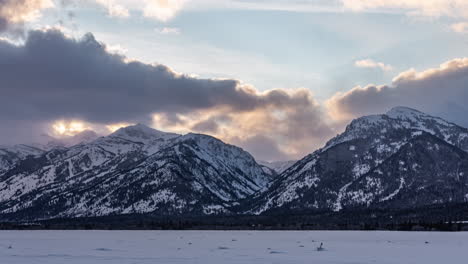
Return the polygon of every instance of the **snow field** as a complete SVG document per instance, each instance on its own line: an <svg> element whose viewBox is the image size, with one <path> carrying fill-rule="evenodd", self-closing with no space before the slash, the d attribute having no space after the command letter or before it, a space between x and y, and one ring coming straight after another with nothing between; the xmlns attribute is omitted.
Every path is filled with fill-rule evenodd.
<svg viewBox="0 0 468 264"><path fill-rule="evenodd" d="M417 263L424 264L439 263L466 263L468 255L468 233L408 232L323 231L118 231L0 231L0 263L11 264L55 264L108 263L141 264L152 263L171 264L175 263L226 264L245 264L249 263L290 264L314 263L329 264L353 263L358 264L377 263L381 264L400 263L408 264ZM323 242L324 251L317 251L317 247Z"/></svg>

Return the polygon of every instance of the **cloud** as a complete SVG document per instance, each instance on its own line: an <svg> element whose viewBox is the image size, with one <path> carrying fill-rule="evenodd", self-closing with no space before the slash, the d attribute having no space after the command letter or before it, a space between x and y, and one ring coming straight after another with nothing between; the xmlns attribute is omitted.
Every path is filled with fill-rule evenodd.
<svg viewBox="0 0 468 264"><path fill-rule="evenodd" d="M192 1L197 3L197 5L203 4L208 5L212 7L223 8L241 9L248 10L271 10L278 11L301 12L341 12L342 10L340 0L202 0L198 1Z"/></svg>
<svg viewBox="0 0 468 264"><path fill-rule="evenodd" d="M336 12L338 13L349 10L357 12L368 11L387 11L404 12L410 15L437 17L445 16L457 18L468 18L468 2L465 0L296 0L298 1L290 0L201 0L195 1L198 5L203 3L225 8L257 9L260 10L278 10L298 12Z"/></svg>
<svg viewBox="0 0 468 264"><path fill-rule="evenodd" d="M106 8L109 16L114 17L120 17L125 18L130 16L130 13L128 9L123 5L118 3L114 0L95 0L98 4Z"/></svg>
<svg viewBox="0 0 468 264"><path fill-rule="evenodd" d="M468 96L468 58L453 59L436 68L419 71L412 69L398 74L389 85L358 87L335 95L323 104L317 101L309 89L275 89L262 92L236 79L203 79L179 73L162 64L149 64L127 58L114 47L98 42L92 34L87 34L80 39L70 38L58 29L51 29L30 31L23 44L16 44L0 38L0 57L5 63L0 63L0 78L2 95L0 99L0 137L1 143L25 142L32 141L35 135L48 131L59 121L65 124L85 124L87 128L102 128L108 131L126 124L141 122L149 124L158 129L180 133L197 132L213 135L227 142L241 146L263 160L279 160L300 158L321 146L351 119L362 115L383 113L393 106L402 105L439 115L462 125L468 126L466 119L468 108L465 101Z"/></svg>
<svg viewBox="0 0 468 264"><path fill-rule="evenodd" d="M281 161L288 160L289 156L286 155L280 148L275 140L265 135L255 135L242 140L233 140L233 144L241 145L245 148L249 149L251 154L255 157L262 157L258 160L273 161Z"/></svg>
<svg viewBox="0 0 468 264"><path fill-rule="evenodd" d="M466 118L468 111L466 100L468 97L468 90L466 85L468 82L468 58L458 58L442 64L437 68L429 69L422 71L417 71L413 69L403 72L396 76L390 85L383 85L379 86L371 85L364 87L356 87L346 92L337 94L327 101L327 105L331 114L335 119L342 120L348 120L355 117L369 114L382 113L392 107L400 105L411 107L430 113L438 115L457 123L468 127L468 122Z"/></svg>
<svg viewBox="0 0 468 264"><path fill-rule="evenodd" d="M178 73L163 65L157 64L147 64L126 58L123 54L109 52L109 47L97 41L92 34L87 34L80 39L69 38L56 29L30 31L24 43L18 46L0 39L0 57L9 63L0 63L0 78L2 86L2 95L0 99L0 122L10 124L14 121L41 125L52 124L58 120L72 120L93 126L112 126L116 124L144 122L165 130L189 132L193 130L211 134L229 142L238 142L249 150L264 153L261 146L251 144L251 137L262 136L271 140L264 142L274 142L282 154L274 156L281 158L286 156L298 158L320 145L330 133L330 129L324 120L320 105L308 89L277 89L264 92L259 92L253 87L233 79L202 79ZM1 130L0 139L7 139Z"/></svg>
<svg viewBox="0 0 468 264"><path fill-rule="evenodd" d="M355 62L355 66L361 68L378 68L382 70L383 71L389 71L393 70L393 67L391 65L387 65L381 62L376 62L371 59L367 59L363 60L360 60Z"/></svg>
<svg viewBox="0 0 468 264"><path fill-rule="evenodd" d="M105 45L106 51L109 53L121 55L125 55L128 51L129 50L125 48L120 45L121 44L117 44L115 45Z"/></svg>
<svg viewBox="0 0 468 264"><path fill-rule="evenodd" d="M34 20L40 16L42 10L45 9L54 7L53 1L49 0L0 0L0 32L8 30L20 30L22 23Z"/></svg>
<svg viewBox="0 0 468 264"><path fill-rule="evenodd" d="M163 28L157 28L156 31L161 34L168 34L179 35L181 32L179 28L169 27L165 27Z"/></svg>
<svg viewBox="0 0 468 264"><path fill-rule="evenodd" d="M169 20L175 16L189 0L145 0L146 4L143 11L144 16L151 18L155 18L156 19L164 22Z"/></svg>
<svg viewBox="0 0 468 264"><path fill-rule="evenodd" d="M202 132L203 133L217 133L219 129L219 126L217 121L215 120L217 119L209 118L211 119L204 120L197 122L193 125L192 124L191 130L196 131Z"/></svg>
<svg viewBox="0 0 468 264"><path fill-rule="evenodd" d="M172 113L158 114L154 116L154 126L159 129L185 133L191 131L210 134L226 141L240 146L255 154L259 155L262 160L283 160L285 156L291 159L300 158L312 150L322 146L324 142L334 131L326 121L327 117L319 103L313 97L308 89L275 89L260 93L256 92L260 103L256 107L246 111L234 111L225 107L210 108L206 110L174 115ZM261 138L264 144L254 144L252 138ZM271 153L272 149L279 149ZM276 159L270 157L275 155Z"/></svg>
<svg viewBox="0 0 468 264"><path fill-rule="evenodd" d="M107 12L110 17L115 17L126 18L130 16L131 10L141 12L142 15L148 18L155 19L164 22L166 22L173 18L178 12L180 12L185 5L190 0L94 0L97 4L105 8Z"/></svg>
<svg viewBox="0 0 468 264"><path fill-rule="evenodd" d="M9 63L0 65L0 75L4 87L1 108L11 104L6 98L17 99L24 106L12 116L19 115L23 118L29 116L56 116L58 112L65 116L80 116L90 121L102 122L134 120L143 115L162 110L169 110L181 113L195 109L204 109L216 106L226 105L237 111L252 109L261 103L262 98L257 96L254 90L243 87L237 80L223 80L197 79L178 73L163 65L152 65L134 61L127 63L125 56L108 53L105 45L96 41L92 34L88 34L79 40L68 38L60 31L52 29L44 31L30 31L24 45L16 46L3 42L0 46L0 55ZM5 112L1 111L0 115L4 116ZM22 76L28 76L27 80Z"/></svg>
<svg viewBox="0 0 468 264"><path fill-rule="evenodd" d="M464 0L342 0L344 7L356 11L362 11L372 9L379 9L386 8L384 9L406 10L408 14L412 15L436 17L445 16L457 18L468 18L468 1Z"/></svg>
<svg viewBox="0 0 468 264"><path fill-rule="evenodd" d="M460 33L468 33L468 22L463 22L459 23L456 23L451 25L451 29L455 32Z"/></svg>

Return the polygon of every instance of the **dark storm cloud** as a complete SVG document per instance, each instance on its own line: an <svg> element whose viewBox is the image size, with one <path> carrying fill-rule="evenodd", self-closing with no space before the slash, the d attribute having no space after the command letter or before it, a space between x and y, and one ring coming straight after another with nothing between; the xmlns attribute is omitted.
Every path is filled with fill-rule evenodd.
<svg viewBox="0 0 468 264"><path fill-rule="evenodd" d="M281 96L271 96L263 98L256 95L253 90L242 88L236 80L221 80L199 79L177 74L166 66L145 64L136 61L127 63L122 56L108 53L104 45L96 41L92 34L88 34L80 40L66 38L59 30L30 31L24 46L15 46L5 42L0 42L0 75L2 91L0 102L0 115L4 118L22 119L27 118L38 119L48 119L60 117L82 118L92 122L113 122L134 120L154 112L167 111L183 113L187 111L211 108L215 106L228 106L237 112L252 109L270 100L274 103L284 100Z"/></svg>

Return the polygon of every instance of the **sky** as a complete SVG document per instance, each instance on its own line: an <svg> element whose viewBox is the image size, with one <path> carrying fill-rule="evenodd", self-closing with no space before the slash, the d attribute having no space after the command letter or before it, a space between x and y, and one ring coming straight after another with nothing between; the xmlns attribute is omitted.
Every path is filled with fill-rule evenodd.
<svg viewBox="0 0 468 264"><path fill-rule="evenodd" d="M182 133L194 132L208 134L246 149L258 159L268 161L298 159L324 145L327 140L341 132L352 119L365 115L384 113L394 106L408 106L468 127L466 99L468 94L468 1L463 0L153 0L0 0L0 144L30 143L40 140L45 133L57 137L69 136L91 128L104 136L123 126L141 123L163 131Z"/></svg>

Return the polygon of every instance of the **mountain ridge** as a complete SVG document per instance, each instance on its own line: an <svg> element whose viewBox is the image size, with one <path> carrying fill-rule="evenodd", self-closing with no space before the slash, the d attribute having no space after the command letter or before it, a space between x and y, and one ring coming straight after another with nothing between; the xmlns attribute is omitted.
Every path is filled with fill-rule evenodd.
<svg viewBox="0 0 468 264"><path fill-rule="evenodd" d="M208 135L192 133L181 135L159 131L140 124L122 128L107 136L86 141L67 147L55 147L46 151L23 145L16 147L17 154L12 155L10 151L0 148L0 200L0 219L38 219L86 217L127 214L152 214L162 216L219 214L224 215L285 213L290 212L336 211L364 208L384 208L395 209L449 203L468 203L468 129L408 107L394 107L384 114L360 117L352 121L341 134L329 140L323 148L317 150L298 161L272 163L256 161L248 152Z"/></svg>
<svg viewBox="0 0 468 264"><path fill-rule="evenodd" d="M67 148L55 148L38 156L30 156L17 164L17 166L0 175L0 215L13 218L22 217L42 218L99 216L113 214L142 213L152 212L162 214L209 214L218 212L229 213L229 204L263 189L269 181L271 176L266 174L250 154L239 148L225 143L210 136L198 134L180 135L158 131L142 125L138 125L121 129L106 137L101 137L88 143L80 144Z"/></svg>
<svg viewBox="0 0 468 264"><path fill-rule="evenodd" d="M308 155L283 172L272 184L268 191L257 195L243 209L250 213L259 214L273 210L302 210L307 209L339 211L343 209L340 202L348 187L354 183L357 179L382 163L396 153L410 141L423 133L428 133L459 149L465 153L468 148L468 129L410 108L402 107L395 107L385 114L365 116L355 119L347 126L344 132L328 141L324 147Z"/></svg>

